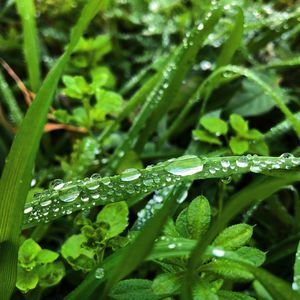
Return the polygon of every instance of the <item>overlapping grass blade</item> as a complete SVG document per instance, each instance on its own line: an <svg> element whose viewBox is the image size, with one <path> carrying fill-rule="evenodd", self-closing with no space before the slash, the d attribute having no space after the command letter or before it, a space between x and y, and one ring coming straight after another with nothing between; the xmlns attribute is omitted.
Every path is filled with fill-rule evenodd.
<svg viewBox="0 0 300 300"><path fill-rule="evenodd" d="M30 107L16 135L5 165L0 182L0 254L0 266L1 270L0 279L0 299L8 299L15 286L17 257L18 244L23 215L22 213L27 193L29 189L35 158L43 131L43 127L46 120L49 107L60 77L67 62L76 44L91 20L99 10L102 2L98 0L90 0L83 10L81 15L71 34L70 44L65 52L50 71L42 85L37 95L35 100Z"/></svg>
<svg viewBox="0 0 300 300"><path fill-rule="evenodd" d="M41 83L40 64L40 55L38 37L38 33L36 23L36 13L34 4L34 0L16 0L16 4L18 12L21 18L23 31L23 47L26 64L29 77L30 87L35 93L39 88Z"/></svg>
<svg viewBox="0 0 300 300"><path fill-rule="evenodd" d="M2 98L5 103L7 106L11 114L12 118L16 125L20 125L21 121L22 123L23 115L12 92L7 83L1 71L0 72L0 87L1 93L3 97Z"/></svg>
<svg viewBox="0 0 300 300"><path fill-rule="evenodd" d="M293 286L292 284L293 289L299 292L300 290L300 243L299 241L295 257L294 269Z"/></svg>
<svg viewBox="0 0 300 300"><path fill-rule="evenodd" d="M184 77L191 65L199 49L208 35L213 29L219 18L221 13L221 9L215 9L204 24L200 23L198 27L193 30L184 40L182 45L174 51L173 57L164 69L159 72L159 80L157 84L153 89L146 101L140 113L135 119L125 139L115 151L111 159L110 165L115 170L126 152L133 149L138 142L139 148L143 147L144 143L161 117L161 114L164 114L170 104L174 99ZM139 135L139 134L143 128L147 128L146 131ZM151 122L148 122L151 116Z"/></svg>

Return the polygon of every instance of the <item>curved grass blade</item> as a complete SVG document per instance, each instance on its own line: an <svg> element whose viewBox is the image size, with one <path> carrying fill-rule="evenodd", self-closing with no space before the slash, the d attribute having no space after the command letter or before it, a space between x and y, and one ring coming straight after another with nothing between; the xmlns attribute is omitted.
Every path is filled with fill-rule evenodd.
<svg viewBox="0 0 300 300"><path fill-rule="evenodd" d="M21 18L23 30L23 47L26 64L29 77L30 86L32 91L36 92L39 88L41 83L40 66L40 56L37 27L35 19L36 13L34 4L34 0L16 0L16 4L18 12Z"/></svg>
<svg viewBox="0 0 300 300"><path fill-rule="evenodd" d="M73 50L92 18L95 16L103 2L96 0L90 0L83 10L81 15L71 34L70 43L66 51L60 58L48 74L17 132L5 165L0 182L0 248L1 252L0 261L0 298L5 300L8 299L14 288L16 277L17 251L18 249L19 237L23 216L22 212L29 187L35 158L43 131L43 127L45 122L50 104L60 77L67 62Z"/></svg>
<svg viewBox="0 0 300 300"><path fill-rule="evenodd" d="M17 126L22 122L23 116L23 115L12 92L7 83L1 71L0 72L0 89L3 96L3 99L9 110L14 121Z"/></svg>

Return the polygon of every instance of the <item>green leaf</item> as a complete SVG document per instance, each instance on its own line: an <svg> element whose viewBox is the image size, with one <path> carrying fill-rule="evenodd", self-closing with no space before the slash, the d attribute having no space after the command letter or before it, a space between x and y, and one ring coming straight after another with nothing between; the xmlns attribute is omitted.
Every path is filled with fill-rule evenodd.
<svg viewBox="0 0 300 300"><path fill-rule="evenodd" d="M231 126L239 135L244 136L248 133L249 128L248 127L248 122L244 120L242 116L236 114L232 114L231 116L230 114L230 124Z"/></svg>
<svg viewBox="0 0 300 300"><path fill-rule="evenodd" d="M241 139L237 137L231 137L229 143L230 148L234 154L238 154L239 155L243 154L248 151L249 147L249 142L246 140Z"/></svg>
<svg viewBox="0 0 300 300"><path fill-rule="evenodd" d="M71 31L70 43L63 55L58 60L45 79L34 100L27 111L22 123L19 127L16 134L6 161L7 162L2 172L0 183L0 243L1 253L0 262L1 266L0 279L0 298L5 299L9 298L15 287L17 258L17 250L20 232L23 216L23 211L27 193L29 189L36 156L38 150L49 108L51 104L58 82L65 67L75 46L90 22L97 13L103 4L103 2L98 0L89 0L83 10L78 21Z"/></svg>
<svg viewBox="0 0 300 300"><path fill-rule="evenodd" d="M247 260L255 266L257 267L262 265L265 261L266 257L266 254L260 250L255 248L251 247L244 246L236 250L236 253L242 258Z"/></svg>
<svg viewBox="0 0 300 300"><path fill-rule="evenodd" d="M179 234L183 237L188 238L190 238L190 235L188 227L187 212L187 208L184 208L179 214L177 217L176 222L176 229Z"/></svg>
<svg viewBox="0 0 300 300"><path fill-rule="evenodd" d="M93 109L91 113L94 119L101 121L104 119L107 114L114 116L116 116L121 110L123 102L122 96L114 92L103 90L105 89L97 89L96 93L96 97L97 103L96 101L95 109Z"/></svg>
<svg viewBox="0 0 300 300"><path fill-rule="evenodd" d="M173 295L178 293L180 289L181 283L182 275L174 273L165 273L158 275L154 280L152 285L152 289L155 295Z"/></svg>
<svg viewBox="0 0 300 300"><path fill-rule="evenodd" d="M211 117L205 116L207 117L202 117L200 120L200 124L207 130L211 133L216 134L217 136L226 134L228 130L228 126L226 122L219 118L215 117Z"/></svg>
<svg viewBox="0 0 300 300"><path fill-rule="evenodd" d="M204 265L205 266L201 267L201 271L207 272L211 272L220 276L225 279L231 280L235 282L245 282L252 281L254 278L250 271L246 270L244 267L237 263L230 261L218 259L218 260L209 263Z"/></svg>
<svg viewBox="0 0 300 300"><path fill-rule="evenodd" d="M115 77L109 68L101 66L102 67L97 67L92 69L90 73L92 80L91 87L95 90L102 87L111 88L111 89L115 87L116 81Z"/></svg>
<svg viewBox="0 0 300 300"><path fill-rule="evenodd" d="M221 232L215 239L213 243L213 246L220 246L227 250L233 250L243 246L249 241L252 236L253 232L253 230L252 226L245 224L237 224L228 227Z"/></svg>
<svg viewBox="0 0 300 300"><path fill-rule="evenodd" d="M223 290L219 290L217 295L218 295L219 298L217 299L222 300L254 300L256 299L243 293L230 291Z"/></svg>
<svg viewBox="0 0 300 300"><path fill-rule="evenodd" d="M66 87L63 91L65 95L71 98L82 100L86 95L91 95L93 92L91 88L87 82L86 81L84 77L80 76L74 76L65 75L62 79L64 84Z"/></svg>
<svg viewBox="0 0 300 300"><path fill-rule="evenodd" d="M152 283L152 281L143 279L128 279L119 282L113 287L109 295L112 299L121 300L155 300L160 298L154 294L151 287Z"/></svg>
<svg viewBox="0 0 300 300"><path fill-rule="evenodd" d="M201 279L200 280L195 286L193 289L193 300L200 300L204 299L211 300L219 300L219 299L213 286L209 283Z"/></svg>
<svg viewBox="0 0 300 300"><path fill-rule="evenodd" d="M65 270L64 266L62 262L56 262L54 263L53 263L41 266L38 268L39 282L39 286L44 287L42 288L50 287L56 285L64 278L65 274Z"/></svg>
<svg viewBox="0 0 300 300"><path fill-rule="evenodd" d="M118 202L106 205L99 213L97 216L97 221L98 223L103 222L109 225L109 228L106 234L106 239L109 239L118 235L123 232L128 225L128 215L129 213L127 203L123 201L119 202Z"/></svg>
<svg viewBox="0 0 300 300"><path fill-rule="evenodd" d="M19 249L18 256L19 261L22 266L26 266L31 264L35 259L41 250L41 247L32 239L28 239L23 242Z"/></svg>
<svg viewBox="0 0 300 300"><path fill-rule="evenodd" d="M265 141L261 140L262 141L252 142L248 145L250 146L249 149L251 153L253 153L261 155L269 155L269 149L268 145Z"/></svg>
<svg viewBox="0 0 300 300"><path fill-rule="evenodd" d="M262 139L264 136L259 130L255 129L250 129L247 133L247 138L251 140L253 140Z"/></svg>
<svg viewBox="0 0 300 300"><path fill-rule="evenodd" d="M188 230L192 239L201 239L201 237L205 234L209 227L211 219L211 214L210 205L207 199L203 196L198 196L200 197L195 198L189 205L187 209L187 214L186 214Z"/></svg>
<svg viewBox="0 0 300 300"><path fill-rule="evenodd" d="M46 249L42 249L38 254L36 258L36 263L39 264L47 264L55 261L59 256L59 254L53 251Z"/></svg>
<svg viewBox="0 0 300 300"><path fill-rule="evenodd" d="M33 289L37 286L39 279L38 274L34 271L27 271L22 268L19 267L18 270L17 274L17 278L16 287L23 292L27 293L28 291Z"/></svg>
<svg viewBox="0 0 300 300"><path fill-rule="evenodd" d="M194 140L198 140L204 142L212 144L221 145L222 145L222 142L216 137L210 134L205 131L201 130L193 130L192 132Z"/></svg>

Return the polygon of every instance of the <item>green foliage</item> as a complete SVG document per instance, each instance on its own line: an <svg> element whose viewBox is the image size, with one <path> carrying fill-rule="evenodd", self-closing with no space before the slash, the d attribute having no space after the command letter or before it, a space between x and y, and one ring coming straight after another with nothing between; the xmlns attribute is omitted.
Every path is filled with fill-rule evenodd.
<svg viewBox="0 0 300 300"><path fill-rule="evenodd" d="M0 45L1 56L0 91L3 99L0 104L0 286L0 300L31 299L170 299L291 300L299 298L299 228L300 207L298 186L300 161L299 156L300 119L298 110L299 88L299 24L300 11L295 1L238 1L232 0L206 1L151 0L143 1L75 0L15 1L5 0L0 9ZM79 15L79 20L71 32L70 45L67 38L73 23ZM19 241L21 223L25 239Z"/></svg>
<svg viewBox="0 0 300 300"><path fill-rule="evenodd" d="M41 248L38 243L31 239L26 239L22 244L19 249L18 258L18 269L16 287L23 292L27 293L31 290L35 289L37 285L44 288L51 287L57 285L62 279L65 275L65 270L64 266L61 262L57 262L59 255L58 253L51 250Z"/></svg>

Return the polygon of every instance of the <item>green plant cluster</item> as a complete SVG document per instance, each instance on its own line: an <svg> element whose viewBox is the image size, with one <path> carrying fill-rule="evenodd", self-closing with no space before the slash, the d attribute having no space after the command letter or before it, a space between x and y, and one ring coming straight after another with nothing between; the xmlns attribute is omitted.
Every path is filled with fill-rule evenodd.
<svg viewBox="0 0 300 300"><path fill-rule="evenodd" d="M285 0L276 1L230 0L64 0L4 0L0 7L0 290L0 300L84 299L147 300L170 299L197 300L300 300L300 205L299 188L300 172L300 104L299 74L300 58L300 2Z"/></svg>

